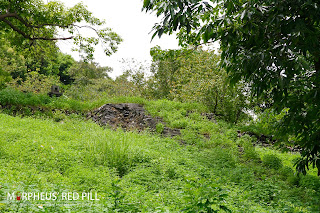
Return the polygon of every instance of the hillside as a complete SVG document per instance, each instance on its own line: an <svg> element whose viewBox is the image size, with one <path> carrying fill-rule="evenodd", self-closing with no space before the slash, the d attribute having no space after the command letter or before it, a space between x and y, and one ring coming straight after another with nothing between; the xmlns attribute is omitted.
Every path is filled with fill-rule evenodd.
<svg viewBox="0 0 320 213"><path fill-rule="evenodd" d="M141 131L125 131L120 128L115 130L107 126L102 127L92 121L75 114L64 115L60 119L35 116L28 117L14 116L0 113L0 191L1 195L0 212L224 212L320 212L320 181L313 169L305 176L295 174L293 164L300 154L290 152L282 153L271 146L265 147L259 145L253 146L256 139L247 135L239 137L237 132L243 124L233 125L218 119L210 120L202 114L207 111L205 107L199 104L182 103L164 100L150 101L139 98L126 98L109 102L135 102L143 105L148 115L162 119L163 123L157 125L152 134L148 129ZM165 127L180 129L181 134L172 138L160 134ZM12 200L8 199L8 193L15 193ZM47 197L41 200L41 193L47 193Z"/></svg>
<svg viewBox="0 0 320 213"><path fill-rule="evenodd" d="M176 212L199 213L233 212L246 213L284 212L293 213L320 212L320 13L319 0L297 1L259 1L145 0L138 3L121 1L120 8L110 1L99 2L98 8L92 0L86 5L80 1L1 0L0 7L0 213L31 212L129 212L161 213ZM140 18L141 12L161 19L151 27L149 18ZM169 36L176 38L177 49L170 49ZM158 36L163 42L148 42ZM114 57L122 59L108 58L121 49ZM106 8L113 10L113 14L106 12Z"/></svg>

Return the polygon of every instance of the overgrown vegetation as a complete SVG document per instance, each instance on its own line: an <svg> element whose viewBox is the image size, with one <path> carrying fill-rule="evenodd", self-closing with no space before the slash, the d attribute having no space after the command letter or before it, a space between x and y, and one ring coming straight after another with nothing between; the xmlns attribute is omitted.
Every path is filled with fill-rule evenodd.
<svg viewBox="0 0 320 213"><path fill-rule="evenodd" d="M80 192L90 190L97 192L100 200L91 202L90 211L96 212L105 209L112 212L201 212L229 211L234 212L281 212L285 210L289 212L319 212L319 193L320 180L315 176L317 171L313 170L306 176L295 174L293 164L300 154L294 153L282 153L273 149L253 146L250 136L237 137L237 127L221 121L213 122L199 114L207 109L201 105L180 103L171 101L155 101L135 100L139 102L143 101L150 114L167 115L163 118L172 126L176 126L176 121L184 123L181 137L170 139L151 134L147 132L142 133L115 131L71 117L66 117L63 122L54 120L13 117L1 114L0 138L2 142L0 147L2 168L0 174L2 195L12 191L37 191ZM17 201L2 201L0 208L4 211L19 211L27 212L42 211L41 204L46 211L68 211L83 212L88 211L88 201L60 201L45 202L37 201L26 202L24 207ZM210 138L202 137L204 133L210 133ZM179 140L184 140L186 145L181 145ZM184 112L192 110L187 117Z"/></svg>
<svg viewBox="0 0 320 213"><path fill-rule="evenodd" d="M319 126L319 106L315 100L318 94L319 59L317 38L319 29L319 22L315 19L318 9L311 1L294 4L289 0L277 3L280 8L295 8L294 15L285 10L273 11L271 6L252 6L251 2L221 1L214 5L198 1L191 2L176 0L144 1L144 8L166 15L163 22L155 27L156 34L171 33L179 28L180 50L163 50L158 46L151 49L152 62L150 67L135 61L124 61L126 67L122 75L115 79L109 78L112 67L102 67L93 60L94 45L100 40L106 45L104 50L108 56L116 51L121 38L109 28L96 31L98 38L85 38L77 34L78 22L84 21L94 28L103 26L105 21L95 18L81 3L69 9L61 3L53 1L46 3L35 0L3 1L0 5L0 212L219 212L320 212L320 193ZM147 113L161 121L155 125L153 133L147 129L140 132L100 126L86 119L87 113L107 103L137 103L143 105ZM289 36L279 43L271 30L267 31L272 42L255 37L261 46L253 46L251 37L246 34L270 26L258 22L250 14L260 17L263 22L269 23L275 15L286 18L272 22L274 29L284 30L281 34ZM71 56L61 53L55 43L56 39L73 39L82 56L81 61L75 61ZM207 42L220 37L222 54L200 47L201 41ZM60 97L48 97L52 85L58 85L64 94ZM302 27L301 23L300 6L302 11L311 11L308 24ZM34 199L40 192L55 193L57 199ZM58 27L68 31L75 37L65 38L56 38ZM180 133L168 138L161 134L170 128ZM293 33L281 25L296 26ZM307 33L310 40L301 39L300 34ZM73 197L91 192L85 199ZM72 199L65 199L62 195L69 192ZM30 193L30 199L26 199L24 192ZM220 17L221 11L226 12L226 17Z"/></svg>
<svg viewBox="0 0 320 213"><path fill-rule="evenodd" d="M144 11L154 11L158 17L162 17L161 22L154 25L154 32L153 37L176 32L181 46L198 45L220 41L221 58L221 64L228 72L232 83L245 81L251 88L251 94L278 113L288 108L286 115L279 122L277 129L283 135L295 135L294 144L300 146L302 158L297 162L297 169L305 174L311 164L318 169L320 177L320 148L319 144L320 132L320 103L318 98L320 85L320 41L319 2L315 0L293 2L289 0L278 1L274 0L267 1L259 0L255 1L229 0L204 1L200 0L191 1L177 0L144 0Z"/></svg>

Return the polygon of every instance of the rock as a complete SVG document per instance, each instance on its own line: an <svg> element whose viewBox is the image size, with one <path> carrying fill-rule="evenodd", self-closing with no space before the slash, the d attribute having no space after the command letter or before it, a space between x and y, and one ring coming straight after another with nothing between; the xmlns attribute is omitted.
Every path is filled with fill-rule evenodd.
<svg viewBox="0 0 320 213"><path fill-rule="evenodd" d="M106 104L95 110L87 114L87 119L91 119L95 122L102 126L110 125L112 129L116 129L120 127L125 130L135 130L139 132L144 130L148 128L152 131L155 131L157 123L161 123L165 124L161 118L155 118L151 116L146 114L145 110L142 105L133 103L124 103L120 104ZM179 129L173 129L166 127L162 133L164 136L173 137L181 134Z"/></svg>
<svg viewBox="0 0 320 213"><path fill-rule="evenodd" d="M181 135L180 129L173 129L166 127L164 127L162 134L165 136L169 137L173 137L176 136Z"/></svg>
<svg viewBox="0 0 320 213"><path fill-rule="evenodd" d="M215 114L213 113L201 113L201 115L206 117L209 121L216 122L215 119Z"/></svg>
<svg viewBox="0 0 320 213"><path fill-rule="evenodd" d="M58 97L59 97L63 95L64 94L60 91L60 87L55 85L54 84L51 88L51 91L47 94L51 97L55 96Z"/></svg>

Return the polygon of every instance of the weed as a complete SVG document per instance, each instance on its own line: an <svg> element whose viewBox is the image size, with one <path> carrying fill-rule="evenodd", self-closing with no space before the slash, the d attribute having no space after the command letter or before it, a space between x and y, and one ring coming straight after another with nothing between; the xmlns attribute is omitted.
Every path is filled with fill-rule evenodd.
<svg viewBox="0 0 320 213"><path fill-rule="evenodd" d="M215 213L223 211L226 212L231 212L227 205L226 200L225 200L228 196L227 191L222 189L216 184L212 182L209 182L203 179L198 180L190 178L186 180L186 185L184 189L184 198L187 206L183 209L183 212L193 213L194 212L202 212Z"/></svg>
<svg viewBox="0 0 320 213"><path fill-rule="evenodd" d="M263 204L264 205L272 204L277 202L279 198L280 192L281 192L278 186L276 186L273 182L269 181L265 180L267 181L263 181L253 184L252 187L252 196L254 200Z"/></svg>
<svg viewBox="0 0 320 213"><path fill-rule="evenodd" d="M164 129L164 125L161 123L157 123L156 128L156 132L160 134L162 133Z"/></svg>
<svg viewBox="0 0 320 213"><path fill-rule="evenodd" d="M109 197L111 198L111 204L109 207L110 210L114 212L125 212L125 213L129 212L131 213L136 212L140 212L138 206L135 204L126 202L126 198L127 194L126 193L121 187L119 183L120 183L120 179L115 179L117 180L113 180L111 184L111 193L109 193Z"/></svg>

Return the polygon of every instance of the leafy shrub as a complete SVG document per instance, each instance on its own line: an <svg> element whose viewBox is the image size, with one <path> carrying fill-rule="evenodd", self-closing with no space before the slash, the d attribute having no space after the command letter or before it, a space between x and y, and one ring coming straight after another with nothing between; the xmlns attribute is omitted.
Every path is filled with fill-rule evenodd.
<svg viewBox="0 0 320 213"><path fill-rule="evenodd" d="M15 49L11 47L15 46L11 44L4 39L0 39L0 89L4 88L12 79L22 75L27 71L26 61L25 58Z"/></svg>
<svg viewBox="0 0 320 213"><path fill-rule="evenodd" d="M178 120L174 120L171 124L172 127L174 128L178 128L182 129L187 127L188 125L188 120L186 119L180 119Z"/></svg>
<svg viewBox="0 0 320 213"><path fill-rule="evenodd" d="M299 187L300 185L300 181L301 175L297 174L293 174L293 175L288 176L287 180L289 184L295 186Z"/></svg>
<svg viewBox="0 0 320 213"><path fill-rule="evenodd" d="M215 213L223 211L224 212L231 212L227 206L226 200L225 200L228 196L227 191L222 189L220 186L215 183L207 181L208 180L202 179L198 180L189 178L190 179L186 179L186 184L184 190L184 198L186 203L183 212L193 213L196 212L206 212Z"/></svg>
<svg viewBox="0 0 320 213"><path fill-rule="evenodd" d="M241 138L237 139L236 143L240 146L241 146L243 150L242 157L246 160L253 160L255 161L260 160L259 154L256 151L254 145L253 147L252 138L248 135L243 135Z"/></svg>
<svg viewBox="0 0 320 213"><path fill-rule="evenodd" d="M306 176L301 176L300 179L299 184L301 187L305 187L306 188L315 190L319 192L320 192L320 178L316 176L310 175L304 175Z"/></svg>
<svg viewBox="0 0 320 213"><path fill-rule="evenodd" d="M176 100L184 102L198 102L206 105L211 112L222 117L222 118L235 123L243 117L243 109L245 108L246 104L245 100L248 98L243 94L248 94L245 90L245 86L242 82L232 87L228 87L227 82L228 75L226 71L218 67L220 56L215 54L214 51L205 51L201 49L192 50L188 49L176 50L162 50L158 47L155 47L150 51L153 58L153 65L151 71L153 74L152 78L153 82L149 87L150 93L154 93L154 97L161 98L167 98L172 100Z"/></svg>
<svg viewBox="0 0 320 213"><path fill-rule="evenodd" d="M283 167L282 161L279 157L274 154L266 154L268 155L264 155L262 159L263 164L269 168L275 169L279 169Z"/></svg>
<svg viewBox="0 0 320 213"><path fill-rule="evenodd" d="M124 73L123 75L118 77L114 80L110 78L87 79L86 83L77 81L66 91L65 95L71 98L78 100L85 101L89 101L111 97L125 96L126 97L137 96L141 96L142 91L140 90L138 86L128 79L130 77Z"/></svg>
<svg viewBox="0 0 320 213"><path fill-rule="evenodd" d="M27 73L27 76L25 80L21 79L22 78L17 78L12 81L8 83L8 87L16 89L25 92L33 93L46 94L51 91L50 90L52 85L60 85L60 81L58 76L47 76L34 71Z"/></svg>
<svg viewBox="0 0 320 213"><path fill-rule="evenodd" d="M229 140L236 141L238 137L237 136L237 131L233 129L227 129L229 130L225 131L224 135L225 133L225 135Z"/></svg>
<svg viewBox="0 0 320 213"><path fill-rule="evenodd" d="M201 135L196 131L190 128L186 128L181 130L181 135L182 133L181 140L183 140L186 144L193 145L200 145L204 141L204 137Z"/></svg>
<svg viewBox="0 0 320 213"><path fill-rule="evenodd" d="M53 117L54 121L59 122L66 119L68 117L64 114L66 113L61 112L60 110L57 110L53 113Z"/></svg>
<svg viewBox="0 0 320 213"><path fill-rule="evenodd" d="M279 171L279 172L281 176L284 180L287 180L289 177L294 175L294 172L292 168L287 166L282 167Z"/></svg>
<svg viewBox="0 0 320 213"><path fill-rule="evenodd" d="M251 121L249 125L242 127L242 130L245 131L252 132L258 135L270 135L268 136L274 135L274 139L277 139L285 136L286 135L277 131L279 129L278 126L281 121L284 117L288 111L287 107L286 109L283 109L280 113L276 113L274 110L268 109L264 110L263 112L257 113L258 117L256 120Z"/></svg>
<svg viewBox="0 0 320 213"><path fill-rule="evenodd" d="M3 71L1 67L0 68L0 89L3 89L6 85L6 84L12 80L12 78L9 72Z"/></svg>
<svg viewBox="0 0 320 213"><path fill-rule="evenodd" d="M33 97L33 95L29 93L24 93L15 89L9 88L5 88L7 89L0 90L0 103L3 105L32 105L34 106L39 104L40 103L40 99L36 97Z"/></svg>
<svg viewBox="0 0 320 213"><path fill-rule="evenodd" d="M38 106L45 110L49 112L53 109L63 111L84 112L91 108L89 107L94 107L93 103L85 103L68 98L63 96L58 98L54 97L50 98L48 95L44 94L25 93L15 89L9 88L5 88L7 89L0 90L0 104L3 106L9 106L13 109L11 111L16 110L12 108L27 108L33 106Z"/></svg>
<svg viewBox="0 0 320 213"><path fill-rule="evenodd" d="M279 187L272 182L270 181L262 181L254 184L253 183L252 190L252 195L254 200L263 204L265 204L269 205L277 202L278 199L281 191L280 191Z"/></svg>
<svg viewBox="0 0 320 213"><path fill-rule="evenodd" d="M237 148L235 143L224 135L219 133L215 133L217 134L212 134L210 139L209 141L209 145L211 142L211 146L207 146L210 147L218 147L228 149L231 151L235 151L236 149Z"/></svg>

